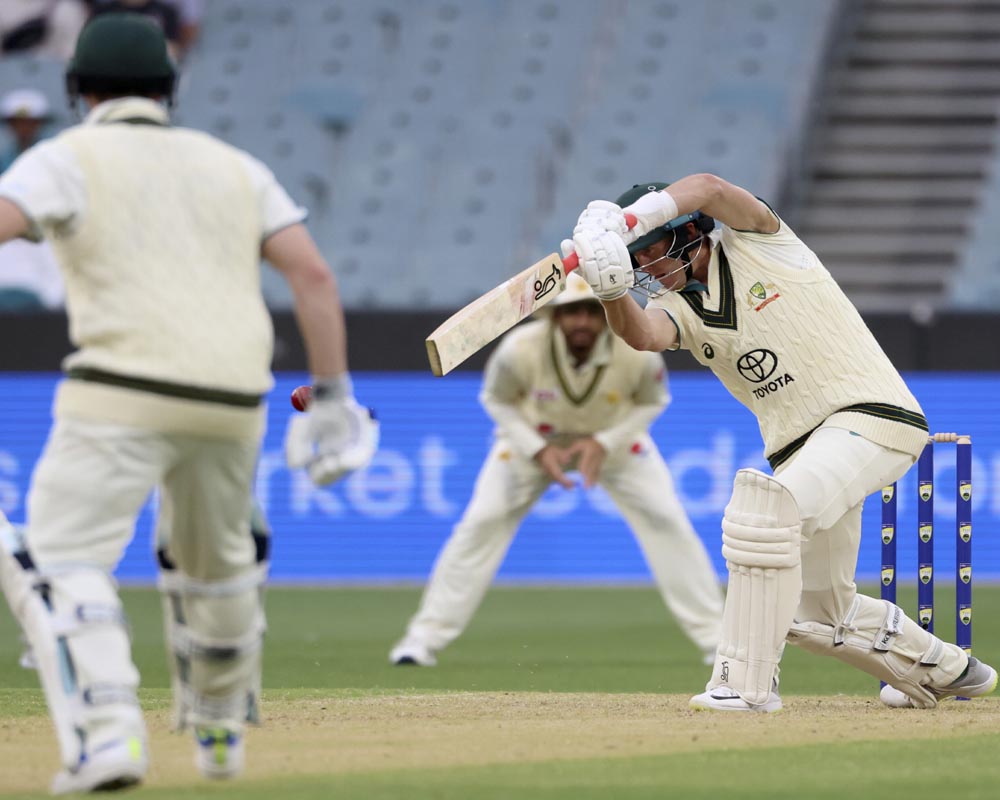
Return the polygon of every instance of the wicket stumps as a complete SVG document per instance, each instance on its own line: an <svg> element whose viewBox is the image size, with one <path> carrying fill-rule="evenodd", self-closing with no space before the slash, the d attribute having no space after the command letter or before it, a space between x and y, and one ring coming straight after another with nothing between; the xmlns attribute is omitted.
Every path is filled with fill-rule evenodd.
<svg viewBox="0 0 1000 800"><path fill-rule="evenodd" d="M956 443L956 644L968 653L972 651L972 565L971 550L972 528L972 481L971 436L951 433L932 434L918 461L918 495L917 518L918 548L918 621L923 628L934 633L934 443ZM896 555L897 509L896 483L882 490L881 559L881 598L896 603L897 560Z"/></svg>

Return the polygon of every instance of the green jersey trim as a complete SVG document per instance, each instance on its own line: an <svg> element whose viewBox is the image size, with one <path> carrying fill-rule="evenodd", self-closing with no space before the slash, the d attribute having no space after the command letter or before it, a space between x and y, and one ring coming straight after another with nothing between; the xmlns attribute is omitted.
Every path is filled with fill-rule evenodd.
<svg viewBox="0 0 1000 800"><path fill-rule="evenodd" d="M880 403L862 403L843 408L834 413L852 412L860 413L909 425L924 431L929 431L929 426L923 414L907 410L893 405ZM765 456L773 471L794 455L820 426L814 428L772 454Z"/></svg>
<svg viewBox="0 0 1000 800"><path fill-rule="evenodd" d="M556 349L555 328L554 325L550 335L550 354L556 375L563 393L570 402L577 406L581 406L589 400L595 391L606 369L606 363L598 366L590 383L580 395L575 394L571 389L566 377L561 369Z"/></svg>
<svg viewBox="0 0 1000 800"><path fill-rule="evenodd" d="M720 245L718 253L719 287L720 296L718 311L705 309L703 295L699 292L680 292L679 296L684 299L706 327L730 330L737 330L738 326L734 285L731 269L726 254Z"/></svg>
<svg viewBox="0 0 1000 800"><path fill-rule="evenodd" d="M66 376L71 379L104 384L176 398L246 408L257 408L263 401L262 395L244 393L198 387L156 380L126 376L88 367L76 367L68 369Z"/></svg>

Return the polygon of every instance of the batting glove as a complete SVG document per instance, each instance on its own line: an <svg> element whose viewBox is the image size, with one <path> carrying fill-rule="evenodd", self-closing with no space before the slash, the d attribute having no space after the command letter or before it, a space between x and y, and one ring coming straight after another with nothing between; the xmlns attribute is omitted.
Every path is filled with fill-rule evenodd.
<svg viewBox="0 0 1000 800"><path fill-rule="evenodd" d="M575 232L572 242L573 248L579 257L578 271L591 287L598 298L605 301L621 298L634 284L634 275L630 257L625 242L619 234L604 230L585 228Z"/></svg>
<svg viewBox="0 0 1000 800"><path fill-rule="evenodd" d="M371 411L357 403L351 390L349 377L327 384L320 382L314 385L313 398L306 413L292 416L286 429L285 446L287 464L291 469L305 468L314 484L321 486L335 482L351 472L366 467L374 456L379 444L380 428Z"/></svg>
<svg viewBox="0 0 1000 800"><path fill-rule="evenodd" d="M598 200L589 203L578 219L577 224L573 231L574 237L581 231L588 228L615 232L624 238L628 231L623 209L613 202Z"/></svg>

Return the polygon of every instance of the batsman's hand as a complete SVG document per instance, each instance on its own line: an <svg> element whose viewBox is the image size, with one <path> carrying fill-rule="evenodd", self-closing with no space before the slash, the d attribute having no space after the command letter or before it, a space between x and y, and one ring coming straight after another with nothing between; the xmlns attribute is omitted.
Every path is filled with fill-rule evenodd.
<svg viewBox="0 0 1000 800"><path fill-rule="evenodd" d="M579 260L578 272L587 282L600 300L613 300L622 297L634 284L634 274L630 255L623 239L618 233L592 228L584 228L576 230L572 242L572 249L578 254ZM569 240L565 240L562 244L564 250Z"/></svg>
<svg viewBox="0 0 1000 800"><path fill-rule="evenodd" d="M305 468L314 484L321 486L335 482L349 473L368 466L378 448L381 428L369 409L359 405L352 396L322 399L314 398L307 412L295 415L290 419L285 438L286 462L291 469Z"/></svg>
<svg viewBox="0 0 1000 800"><path fill-rule="evenodd" d="M628 243L636 237L628 238L630 235L623 209L612 201L596 200L589 203L579 217L574 232L574 238L580 230L591 229L609 231L619 234Z"/></svg>

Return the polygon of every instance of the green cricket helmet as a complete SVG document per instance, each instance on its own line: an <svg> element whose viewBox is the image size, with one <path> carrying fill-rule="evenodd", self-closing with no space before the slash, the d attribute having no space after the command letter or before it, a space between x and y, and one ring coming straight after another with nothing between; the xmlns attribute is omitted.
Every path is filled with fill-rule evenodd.
<svg viewBox="0 0 1000 800"><path fill-rule="evenodd" d="M645 272L635 259L634 254L671 236L672 240L663 257L681 261L688 281L692 276L692 260L705 241L705 237L716 227L714 218L696 210L690 213L680 215L635 240L627 248L631 256L633 269L637 271L634 287L638 291L651 297L659 296L663 291L657 278ZM649 192L658 191L668 188L668 183L654 181L635 185L616 199L615 203L624 209ZM690 232L687 227L688 223L694 224L694 233Z"/></svg>
<svg viewBox="0 0 1000 800"><path fill-rule="evenodd" d="M72 106L81 94L91 94L119 96L134 95L162 95L172 105L177 73L168 53L166 39L162 28L148 16L136 13L107 13L97 15L82 29L66 71L66 91Z"/></svg>
<svg viewBox="0 0 1000 800"><path fill-rule="evenodd" d="M629 252L634 253L644 249L669 236L678 234L678 228L682 231L681 236L685 241L675 243L671 251L692 244L703 235L713 230L715 226L715 219L697 210L689 214L684 214L670 220L664 225L651 231L628 245ZM635 185L616 199L615 203L624 209L649 192L658 191L668 188L670 184L665 182L650 182ZM686 236L684 226L690 222L695 223L696 233L693 237Z"/></svg>

